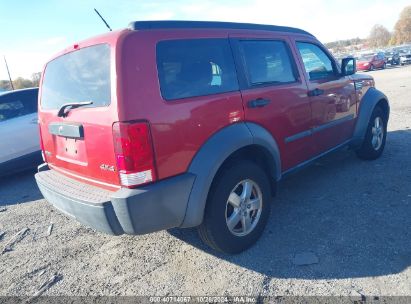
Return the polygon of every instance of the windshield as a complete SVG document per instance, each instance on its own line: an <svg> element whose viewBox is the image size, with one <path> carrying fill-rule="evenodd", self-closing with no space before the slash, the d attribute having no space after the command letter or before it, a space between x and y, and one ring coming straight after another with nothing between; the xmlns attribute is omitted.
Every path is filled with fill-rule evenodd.
<svg viewBox="0 0 411 304"><path fill-rule="evenodd" d="M90 101L94 103L86 107L99 107L109 105L111 100L110 77L110 46L107 44L100 44L66 54L53 60L47 64L42 85L41 107L44 109L57 109L66 103Z"/></svg>
<svg viewBox="0 0 411 304"><path fill-rule="evenodd" d="M374 56L362 56L358 58L358 61L371 61L373 57Z"/></svg>

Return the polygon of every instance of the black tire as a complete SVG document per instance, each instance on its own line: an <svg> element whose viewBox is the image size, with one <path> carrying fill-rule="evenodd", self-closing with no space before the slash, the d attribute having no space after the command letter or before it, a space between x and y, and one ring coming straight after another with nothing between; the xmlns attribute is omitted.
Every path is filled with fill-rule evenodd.
<svg viewBox="0 0 411 304"><path fill-rule="evenodd" d="M241 161L241 160L224 167L214 180L208 196L203 222L198 228L200 238L209 246L219 251L230 254L234 254L239 253L249 248L259 239L266 225L270 213L271 203L271 195L269 179L263 170L256 164L247 160ZM228 210L228 199L230 195L240 182L246 180L252 180L258 187L261 192L262 202L261 213L253 229L247 234L243 236L235 235L228 227L226 218ZM242 222L237 223L242 226ZM255 190L258 188L251 188Z"/></svg>
<svg viewBox="0 0 411 304"><path fill-rule="evenodd" d="M374 65L371 64L369 70L370 71L374 71L375 69Z"/></svg>
<svg viewBox="0 0 411 304"><path fill-rule="evenodd" d="M365 160L374 160L380 157L384 149L386 140L387 130L387 115L380 106L376 106L372 114L369 122L364 140L361 147L356 151L358 157ZM375 122L377 117L381 118L381 122L383 123L382 130L382 139L381 144L377 146L373 145L373 129L375 126Z"/></svg>
<svg viewBox="0 0 411 304"><path fill-rule="evenodd" d="M386 69L386 63L384 63L382 69Z"/></svg>

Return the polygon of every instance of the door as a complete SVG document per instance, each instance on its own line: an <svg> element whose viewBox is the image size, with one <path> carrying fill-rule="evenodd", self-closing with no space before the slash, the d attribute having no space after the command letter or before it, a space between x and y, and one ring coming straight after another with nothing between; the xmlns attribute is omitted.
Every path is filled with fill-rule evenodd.
<svg viewBox="0 0 411 304"><path fill-rule="evenodd" d="M356 115L356 101L354 85L349 76L341 76L339 68L331 55L321 46L315 42L307 41L297 41L295 44L300 56L300 60L305 69L306 78L308 89L308 94L311 105L313 121L313 127L312 132L315 144L315 154L319 154L347 141L352 137L354 125L354 119Z"/></svg>
<svg viewBox="0 0 411 304"><path fill-rule="evenodd" d="M267 36L248 37L244 38L239 35L232 39L235 56L240 71L239 77L246 121L253 122L263 127L270 132L278 144L280 152L282 171L289 169L313 156L312 139L310 130L312 125L310 104L307 95L307 88L300 76L301 72L295 62L288 38L280 35L276 36L267 34Z"/></svg>
<svg viewBox="0 0 411 304"><path fill-rule="evenodd" d="M37 120L37 92L22 92L13 92L7 93L0 97L0 163L12 160L35 152L40 150Z"/></svg>
<svg viewBox="0 0 411 304"><path fill-rule="evenodd" d="M378 67L380 68L384 67L385 61L385 57L384 53L379 53L376 55L378 62Z"/></svg>

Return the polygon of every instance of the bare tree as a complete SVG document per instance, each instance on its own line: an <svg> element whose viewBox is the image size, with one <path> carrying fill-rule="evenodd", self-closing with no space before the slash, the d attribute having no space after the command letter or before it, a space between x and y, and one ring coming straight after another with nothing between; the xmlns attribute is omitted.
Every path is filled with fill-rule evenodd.
<svg viewBox="0 0 411 304"><path fill-rule="evenodd" d="M390 41L391 37L391 33L383 25L377 24L372 27L372 28L369 35L368 42L369 46L374 47L383 47L388 45Z"/></svg>
<svg viewBox="0 0 411 304"><path fill-rule="evenodd" d="M411 42L411 6L408 6L403 9L397 22L394 28L393 43L398 44L406 43Z"/></svg>

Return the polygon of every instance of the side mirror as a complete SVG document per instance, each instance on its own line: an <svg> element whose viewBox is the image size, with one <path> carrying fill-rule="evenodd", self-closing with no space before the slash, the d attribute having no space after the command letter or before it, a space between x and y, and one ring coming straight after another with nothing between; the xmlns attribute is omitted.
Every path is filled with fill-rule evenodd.
<svg viewBox="0 0 411 304"><path fill-rule="evenodd" d="M344 58L343 57L341 66L342 70L342 76L347 76L352 75L356 73L356 59L352 57L346 57L348 58Z"/></svg>

